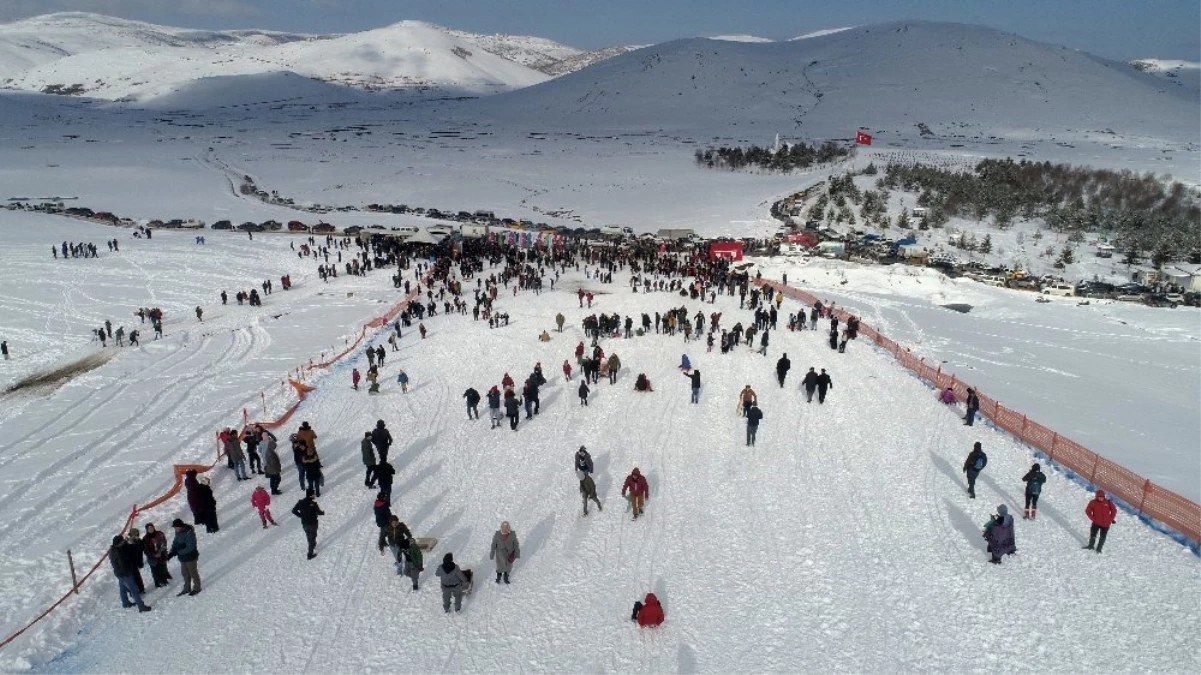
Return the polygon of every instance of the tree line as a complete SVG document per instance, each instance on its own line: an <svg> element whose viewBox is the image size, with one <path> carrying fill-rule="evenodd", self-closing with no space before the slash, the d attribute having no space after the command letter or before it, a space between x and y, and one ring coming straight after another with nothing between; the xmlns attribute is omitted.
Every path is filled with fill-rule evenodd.
<svg viewBox="0 0 1201 675"><path fill-rule="evenodd" d="M1107 236L1137 262L1142 252L1151 252L1153 260L1158 264L1201 251L1201 195L1178 182L1168 182L1148 174L1040 162L988 159L979 162L971 172L957 171L921 164L889 164L876 185L883 189L899 189L919 193L917 204L929 209L929 219L940 222L953 215L983 221L991 218L996 228L1007 229L1018 216L1027 220L1042 219L1051 230L1073 234L1092 232Z"/></svg>
<svg viewBox="0 0 1201 675"><path fill-rule="evenodd" d="M705 168L716 169L740 170L749 167L755 167L769 171L788 172L797 169L803 169L842 158L850 154L850 149L832 141L827 141L819 145L811 145L804 143L788 144L776 150L755 145L746 148L738 147L725 147L697 149L694 156L697 165Z"/></svg>

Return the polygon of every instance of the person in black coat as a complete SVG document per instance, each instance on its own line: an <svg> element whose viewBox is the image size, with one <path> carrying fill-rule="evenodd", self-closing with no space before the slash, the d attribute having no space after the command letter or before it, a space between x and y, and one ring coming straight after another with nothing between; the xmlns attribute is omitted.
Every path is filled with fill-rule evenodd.
<svg viewBox="0 0 1201 675"><path fill-rule="evenodd" d="M801 381L806 393L807 402L811 402L817 386L818 375L812 366Z"/></svg>
<svg viewBox="0 0 1201 675"><path fill-rule="evenodd" d="M145 565L145 550L141 540L138 528L132 528L129 534L125 539L121 549L140 594L145 594L145 585L140 571Z"/></svg>
<svg viewBox="0 0 1201 675"><path fill-rule="evenodd" d="M976 495L974 491L976 479L987 463L988 459L983 450L980 442L975 442L972 450L966 458L962 469L967 478L967 490L970 498L974 499Z"/></svg>
<svg viewBox="0 0 1201 675"><path fill-rule="evenodd" d="M509 421L511 430L517 430L520 415L521 403L517 396L513 395L509 395L505 397L504 405Z"/></svg>
<svg viewBox="0 0 1201 675"><path fill-rule="evenodd" d="M583 378L580 383L578 390L578 394L580 399L580 406L588 406L588 397L590 393L590 390L587 383L588 382L587 378Z"/></svg>
<svg viewBox="0 0 1201 675"><path fill-rule="evenodd" d="M838 346L838 331L836 328L832 328L829 332L829 347L832 349L837 350Z"/></svg>
<svg viewBox="0 0 1201 675"><path fill-rule="evenodd" d="M691 404L699 404L699 396L701 388L701 375L699 370L694 369L690 372L682 373L691 380Z"/></svg>
<svg viewBox="0 0 1201 675"><path fill-rule="evenodd" d="M297 502L292 511L293 515L297 516L300 520L307 539L308 547L307 559L313 559L316 555L315 550L318 530L319 516L325 515L316 501L314 490L310 489L306 493L306 497Z"/></svg>
<svg viewBox="0 0 1201 675"><path fill-rule="evenodd" d="M1023 476L1022 481L1026 484L1025 489L1025 502L1024 519L1035 519L1037 514L1037 506L1042 487L1046 480L1046 475L1041 471L1041 467L1039 463L1034 463L1029 471Z"/></svg>
<svg viewBox="0 0 1201 675"><path fill-rule="evenodd" d="M108 554L109 560L118 583L122 606L126 608L137 606L140 612L150 611L150 607L144 603L142 596L134 580L134 571L125 552L126 540L120 535L114 535Z"/></svg>
<svg viewBox="0 0 1201 675"><path fill-rule="evenodd" d="M464 392L463 396L466 400L468 419L473 419L473 413L474 415L474 419L479 419L478 407L481 397L477 390L473 388L469 388Z"/></svg>
<svg viewBox="0 0 1201 675"><path fill-rule="evenodd" d="M206 482L202 482L197 479L195 471L187 471L184 483L187 494L187 500L194 516L194 521L198 524L204 524L207 532L214 533L219 531L216 510L216 502L211 488Z"/></svg>
<svg viewBox="0 0 1201 675"><path fill-rule="evenodd" d="M777 361L776 368L777 379L781 388L784 387L786 377L791 365L789 358L785 352L782 357Z"/></svg>
<svg viewBox="0 0 1201 675"><path fill-rule="evenodd" d="M392 437L383 420L378 420L375 428L372 432L372 441L376 448L381 463L387 461L387 457L388 451L393 441Z"/></svg>
<svg viewBox="0 0 1201 675"><path fill-rule="evenodd" d="M973 426L975 416L979 408L979 400L977 395L973 388L968 388L966 401L967 411L964 420L964 424L968 426Z"/></svg>
<svg viewBox="0 0 1201 675"><path fill-rule="evenodd" d="M823 403L828 389L832 389L832 380L823 367L820 373L816 378L816 382L819 404Z"/></svg>
<svg viewBox="0 0 1201 675"><path fill-rule="evenodd" d="M752 402L751 406L746 415L747 421L747 432L746 445L754 447L755 443L757 428L763 417L763 413L759 408L756 402Z"/></svg>
<svg viewBox="0 0 1201 675"><path fill-rule="evenodd" d="M382 462L375 467L375 476L379 485L379 492L390 505L394 477L396 472L394 467L390 463Z"/></svg>

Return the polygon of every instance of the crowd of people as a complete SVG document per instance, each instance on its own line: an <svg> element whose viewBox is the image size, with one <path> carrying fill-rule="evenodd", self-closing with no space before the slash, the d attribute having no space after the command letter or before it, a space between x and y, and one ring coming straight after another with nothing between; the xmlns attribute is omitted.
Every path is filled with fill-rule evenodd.
<svg viewBox="0 0 1201 675"><path fill-rule="evenodd" d="M586 336L563 361L562 372L569 383L578 367L580 406L587 406L591 390L603 377L614 387L627 367L606 340L682 336L684 344L705 339L710 353L717 342L721 354L732 354L742 344L765 356L782 307L783 294L724 261L686 253L661 254L655 246L636 244L624 250L576 244L550 249L520 249L489 240L467 240L449 248L408 249L398 240L375 236L364 239L308 238L296 255L316 259L321 277L337 275L331 256L351 275L374 269L393 269L392 287L416 292L416 299L360 351L368 363L368 393L378 393L388 350L397 351L404 330L417 322L421 340L427 337L424 318L468 315L495 326L498 299L526 291L540 293L572 268L597 285L612 284L614 274L629 269L633 293L670 293L683 302L625 317L615 313L589 314L580 324ZM378 529L377 548L418 591L428 541L415 536L391 506L396 469L387 459L394 440L384 419L363 434L360 446L365 486L372 494L371 518ZM220 436L228 467L239 482L261 474L270 484L254 488L249 501L265 530L277 526L270 509L272 497L281 495L282 468L275 434L262 424L240 430L225 429ZM467 386L463 394L468 420L480 420L480 404L486 402L492 430L505 424L516 433L522 420L534 422L541 412L541 389L549 383L539 362L519 382L506 371L497 383ZM315 430L306 420L288 437L303 497L291 509L306 537L306 559L316 558L320 520L327 514L318 502L326 483ZM176 519L171 547L156 538L154 560L179 556L187 595L200 593L195 528ZM831 304L821 302L787 317L789 331L815 330L821 317L830 319L830 348L842 353L857 336L860 322L853 316L841 327ZM460 568L448 551L436 569L444 612L459 611L475 580L472 570ZM219 532L216 500L208 480L190 471L183 481L194 522L210 533ZM506 520L494 533L490 549L497 584L509 584L522 551L515 531ZM1013 518L1003 504L982 530L993 563L1016 551ZM581 446L572 457L585 517L591 504L604 511L594 476L595 465L586 447ZM635 465L622 483L621 491L634 521L643 516L652 491L646 476ZM746 446L754 447L764 414L757 394L749 383L737 395L736 412L746 419ZM1094 528L1088 547L1100 552L1117 509L1100 491L1087 510ZM834 384L826 368L809 367L799 384L807 403L824 404ZM134 571L142 566L131 556L113 562L124 602L143 607ZM739 308L752 314L730 326L720 312L688 309L687 302L714 303L718 295L739 296ZM664 622L664 609L654 594L645 595L630 617L644 627ZM1026 518L1034 520L1045 476L1036 463L1026 476ZM975 497L975 482L988 460L978 442L964 465L970 499ZM685 353L678 369L689 381L691 404L701 403L702 376ZM792 365L786 352L775 363L776 382L784 389ZM632 388L636 395L654 392L646 373L638 373ZM582 288L575 291L580 308L591 308L598 294ZM398 366L397 382L407 394L409 375ZM351 370L352 388L359 389L361 364ZM566 319L561 312L555 318L560 333ZM144 556L151 556L151 547L143 537ZM964 424L971 424L974 413L970 405ZM114 549L133 548L114 540Z"/></svg>

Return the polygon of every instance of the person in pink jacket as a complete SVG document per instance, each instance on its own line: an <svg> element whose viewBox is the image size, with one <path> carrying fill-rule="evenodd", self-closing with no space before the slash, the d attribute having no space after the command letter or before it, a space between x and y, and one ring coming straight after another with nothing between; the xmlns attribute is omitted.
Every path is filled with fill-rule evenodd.
<svg viewBox="0 0 1201 675"><path fill-rule="evenodd" d="M272 525L279 525L273 519L269 507L271 503L271 497L266 488L260 485L254 491L251 498L251 503L257 510L264 529L267 529L269 523Z"/></svg>

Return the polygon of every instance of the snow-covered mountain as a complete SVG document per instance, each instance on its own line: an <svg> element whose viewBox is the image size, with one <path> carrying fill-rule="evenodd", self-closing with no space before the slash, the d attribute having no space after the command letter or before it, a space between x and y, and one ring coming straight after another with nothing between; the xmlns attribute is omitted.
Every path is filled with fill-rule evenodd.
<svg viewBox="0 0 1201 675"><path fill-rule="evenodd" d="M525 87L548 78L522 62L533 62L530 49L517 49L522 40L549 52L573 55L579 51L535 39L513 38L506 58L483 47L482 36L470 37L420 22L406 21L375 30L339 36L303 35L262 31L193 31L81 13L66 13L41 16L0 27L0 86L11 89L83 94L100 98L144 101L176 92L201 79L287 71L321 81L373 89L428 89L481 94ZM505 41L495 39L488 41L497 50Z"/></svg>
<svg viewBox="0 0 1201 675"><path fill-rule="evenodd" d="M1048 139L1068 143L1084 139L1101 142L1121 136L1163 140L1182 145L1198 143L1197 97L1128 65L981 26L911 21L860 27L794 41L761 43L688 38L640 49L543 84L477 103L498 118L539 118L566 127L669 128L749 133L748 128L812 138L848 138L858 126L874 130L880 145L898 138L941 140L999 137Z"/></svg>
<svg viewBox="0 0 1201 675"><path fill-rule="evenodd" d="M530 68L549 74L556 64L584 53L583 51L545 38L529 36L518 36L502 34L479 34L456 30L446 30L449 35L472 43L483 49Z"/></svg>

